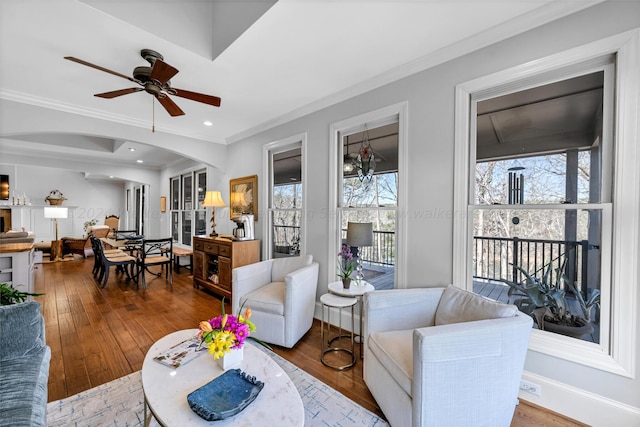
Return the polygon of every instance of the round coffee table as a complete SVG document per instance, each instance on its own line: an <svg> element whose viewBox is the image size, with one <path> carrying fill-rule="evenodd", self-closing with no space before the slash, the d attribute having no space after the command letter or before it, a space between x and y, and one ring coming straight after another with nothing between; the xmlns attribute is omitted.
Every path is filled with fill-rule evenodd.
<svg viewBox="0 0 640 427"><path fill-rule="evenodd" d="M233 368L238 368L260 381L264 382L264 387L256 399L240 413L227 419L211 422L204 420L191 410L187 402L187 395L210 381L224 372L217 364L212 355L205 353L175 370L152 359L163 351L197 334L197 329L174 332L160 339L147 352L142 369L142 380L145 402L145 413L148 406L157 422L164 426L246 426L266 425L299 427L304 425L304 408L299 394L293 382L278 364L266 354L249 343L244 345L244 360Z"/></svg>

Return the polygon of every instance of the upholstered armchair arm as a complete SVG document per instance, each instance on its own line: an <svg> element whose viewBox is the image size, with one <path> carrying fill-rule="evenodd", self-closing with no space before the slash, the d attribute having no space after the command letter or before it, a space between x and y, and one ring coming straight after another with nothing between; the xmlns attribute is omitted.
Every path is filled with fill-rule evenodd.
<svg viewBox="0 0 640 427"><path fill-rule="evenodd" d="M287 274L285 278L284 316L288 325L285 329L285 341L289 342L291 336L296 336L307 331L311 326L313 319L309 314L314 312L319 269L319 265L316 261L309 265Z"/></svg>
<svg viewBox="0 0 640 427"><path fill-rule="evenodd" d="M365 322L364 326L365 336L377 332L412 329L434 325L435 313L444 288L401 289L374 291L365 294L364 300Z"/></svg>
<svg viewBox="0 0 640 427"><path fill-rule="evenodd" d="M66 249L75 249L80 250L85 248L85 246L88 246L89 239L88 237L84 238L62 237L63 247Z"/></svg>
<svg viewBox="0 0 640 427"><path fill-rule="evenodd" d="M413 425L473 425L476 420L464 418L472 414L484 414L485 418L493 420L496 425L509 425L514 409L497 401L487 406L486 393L505 397L518 388L520 376L510 373L522 371L532 324L532 318L519 312L515 317L493 319L449 324L415 329L413 333ZM468 406L468 412L456 414L458 419L452 421L450 408L460 401L464 401ZM458 383L455 379L460 377L473 378L473 381L468 381L469 387L451 387L451 383Z"/></svg>
<svg viewBox="0 0 640 427"><path fill-rule="evenodd" d="M232 313L237 315L240 308L240 299L245 295L256 290L265 285L271 282L271 274L273 259L263 261L236 268L232 270Z"/></svg>

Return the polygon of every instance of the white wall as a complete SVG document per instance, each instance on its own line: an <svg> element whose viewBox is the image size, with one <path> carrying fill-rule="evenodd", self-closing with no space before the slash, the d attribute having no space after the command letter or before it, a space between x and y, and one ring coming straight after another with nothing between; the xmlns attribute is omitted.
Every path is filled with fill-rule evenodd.
<svg viewBox="0 0 640 427"><path fill-rule="evenodd" d="M103 224L105 216L113 214L121 216L124 211L123 184L116 182L89 180L85 179L82 173L68 170L28 165L0 164L0 174L9 175L11 192L17 191L19 195L25 193L31 204L31 213L26 214L22 224L12 224L12 228L16 229L20 226L24 226L36 232L36 241L53 240L55 231L47 233L51 221L42 217L42 207L50 205L44 200L52 190L59 190L67 200L63 202L63 207L70 207L69 219L59 219L59 237L68 236L82 236L84 232L83 227L84 222L95 218L99 224ZM35 218L35 222L28 223L29 217Z"/></svg>
<svg viewBox="0 0 640 427"><path fill-rule="evenodd" d="M307 234L306 249L321 265L318 295L327 292L327 283L335 278L334 272L329 270L327 236L331 229L328 224L335 207L329 199L328 176L329 164L330 124L407 100L409 107L408 138L408 182L399 184L408 186L409 201L401 202L401 215L407 219L407 253L397 255L407 257L407 283L400 285L409 287L444 285L452 281L453 185L454 155L454 91L456 85L478 77L516 66L640 26L640 3L610 1L443 64L325 109L242 140L229 147L228 158L243 161L230 161L226 171L232 178L257 173L260 179L266 179L261 162L262 145L304 132L308 135L307 168ZM524 368L530 376L543 384L543 398L536 401L547 407L594 425L640 425L640 379L627 378L543 354L530 351ZM261 239L264 218L261 214L256 236ZM640 348L635 348L635 365L640 362Z"/></svg>

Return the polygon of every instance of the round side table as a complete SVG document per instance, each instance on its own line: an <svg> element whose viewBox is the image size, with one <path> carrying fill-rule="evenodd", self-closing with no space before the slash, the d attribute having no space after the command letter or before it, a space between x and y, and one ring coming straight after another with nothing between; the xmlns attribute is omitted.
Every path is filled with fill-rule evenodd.
<svg viewBox="0 0 640 427"><path fill-rule="evenodd" d="M364 284L360 286L355 285L352 281L350 288L344 288L341 281L337 281L329 284L328 287L329 292L340 296L349 297L354 297L358 300L359 304L360 321L359 322L359 333L356 337L356 342L358 342L360 347L360 357L363 358L362 347L363 340L362 336L363 330L363 295L367 292L375 291L375 287L367 282L363 282Z"/></svg>
<svg viewBox="0 0 640 427"><path fill-rule="evenodd" d="M322 305L321 336L321 361L324 365L337 370L343 370L354 366L356 362L356 358L354 350L354 307L357 302L357 298L344 297L329 293L321 296L320 300ZM351 307L351 330L349 335L343 334L342 323L342 309ZM330 353L341 353L345 353L350 356L350 361L344 364L340 365L327 360L326 356ZM331 325L330 320L332 308L338 309L338 314L339 320L337 334L331 337ZM340 340L349 338L350 347L340 346ZM325 323L325 308L327 311L327 320ZM335 341L336 345L332 346ZM327 331L325 337L325 330Z"/></svg>

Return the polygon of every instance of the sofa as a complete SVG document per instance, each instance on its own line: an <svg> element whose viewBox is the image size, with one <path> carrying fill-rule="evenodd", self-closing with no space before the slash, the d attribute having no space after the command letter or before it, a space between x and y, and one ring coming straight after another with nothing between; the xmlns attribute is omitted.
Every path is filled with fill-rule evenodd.
<svg viewBox="0 0 640 427"><path fill-rule="evenodd" d="M0 244L17 243L34 243L34 234L30 232L26 231L18 231L11 230L4 232L0 233Z"/></svg>
<svg viewBox="0 0 640 427"><path fill-rule="evenodd" d="M26 426L33 427L46 426L47 391L49 367L51 352L45 341L44 320L42 316L40 303L32 301L17 304L0 306L0 427L7 427Z"/></svg>

